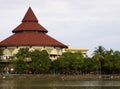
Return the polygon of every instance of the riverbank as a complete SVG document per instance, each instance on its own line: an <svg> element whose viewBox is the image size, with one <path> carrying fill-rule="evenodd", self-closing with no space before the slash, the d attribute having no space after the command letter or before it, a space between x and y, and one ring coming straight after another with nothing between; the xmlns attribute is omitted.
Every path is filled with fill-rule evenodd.
<svg viewBox="0 0 120 89"><path fill-rule="evenodd" d="M6 75L4 79L1 75L0 78L0 79L15 80L19 79L23 80L21 79L33 80L31 79L36 80L60 80L64 81L71 80L113 80L120 81L120 75L100 75L90 74L86 74L82 75L84 74L78 75L60 75L52 74L54 75L50 74L45 75L47 74L43 75L44 74L8 74L10 75Z"/></svg>

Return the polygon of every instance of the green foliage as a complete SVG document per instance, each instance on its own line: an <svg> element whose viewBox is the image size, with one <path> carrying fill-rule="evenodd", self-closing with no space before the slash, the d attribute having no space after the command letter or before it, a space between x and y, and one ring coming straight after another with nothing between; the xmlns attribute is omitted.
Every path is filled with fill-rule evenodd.
<svg viewBox="0 0 120 89"><path fill-rule="evenodd" d="M3 54L3 49L0 48L0 56L4 55Z"/></svg>
<svg viewBox="0 0 120 89"><path fill-rule="evenodd" d="M25 69L26 70L27 70L27 66L26 62L20 59L18 59L15 64L15 70L19 73L23 73Z"/></svg>
<svg viewBox="0 0 120 89"><path fill-rule="evenodd" d="M46 73L49 69L50 68L51 60L50 61L49 56L46 50L40 51L36 50L32 52L31 51L31 56L32 62L30 64L30 69L32 69L34 71L42 73Z"/></svg>
<svg viewBox="0 0 120 89"><path fill-rule="evenodd" d="M51 73L56 73L56 74L60 73L61 69L61 65L60 67L61 63L60 65L60 59L58 59L54 61L51 61L50 72Z"/></svg>
<svg viewBox="0 0 120 89"><path fill-rule="evenodd" d="M3 49L0 48L0 62L2 60L1 56L3 55Z"/></svg>
<svg viewBox="0 0 120 89"><path fill-rule="evenodd" d="M97 65L96 61L92 60L94 59L89 58L85 58L84 61L82 68L82 70L84 73L88 73L93 72L97 70L98 70L99 66Z"/></svg>
<svg viewBox="0 0 120 89"><path fill-rule="evenodd" d="M14 63L15 63L15 69L20 72L21 70L23 72L25 70L31 71L37 73L46 73L49 69L51 63L51 59L50 61L49 56L46 50L41 51L37 50L31 52L30 53L29 48L21 48L17 54L16 54L14 58L16 59ZM26 58L30 58L32 60L30 61L26 61ZM13 62L12 60L11 63Z"/></svg>
<svg viewBox="0 0 120 89"><path fill-rule="evenodd" d="M105 48L101 46L98 46L98 48L95 48L93 55L104 55L105 53Z"/></svg>
<svg viewBox="0 0 120 89"><path fill-rule="evenodd" d="M94 52L94 54L92 58L93 59L94 59L99 66L99 72L101 70L102 73L120 73L120 52L118 51L113 51L112 49L108 50L105 50L105 48L101 46L99 46Z"/></svg>
<svg viewBox="0 0 120 89"><path fill-rule="evenodd" d="M120 52L119 51L115 51L115 53L113 50L111 51L112 50L108 51L107 49L106 53L103 66L104 72L111 73L115 73L120 72Z"/></svg>
<svg viewBox="0 0 120 89"><path fill-rule="evenodd" d="M52 67L51 67L53 71L54 69L54 72L65 73L67 73L72 70L81 71L82 66L84 61L82 54L79 52L74 53L68 52L64 53L62 53L64 54L57 59L57 60L52 62Z"/></svg>
<svg viewBox="0 0 120 89"><path fill-rule="evenodd" d="M23 48L19 49L18 53L15 55L16 57L22 59L22 58L25 59L26 57L30 57L30 55L29 48Z"/></svg>

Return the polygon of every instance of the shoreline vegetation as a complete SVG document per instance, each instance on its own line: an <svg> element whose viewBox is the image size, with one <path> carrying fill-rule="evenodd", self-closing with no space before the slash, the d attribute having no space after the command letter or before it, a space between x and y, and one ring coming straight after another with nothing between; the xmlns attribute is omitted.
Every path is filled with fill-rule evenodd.
<svg viewBox="0 0 120 89"><path fill-rule="evenodd" d="M43 80L56 81L84 81L82 80L87 81L120 81L120 75L106 75L92 74L87 74L73 75L68 75L54 74L10 74L6 75L3 79L2 75L0 75L0 79L7 80L25 80L23 79L30 80L42 80L45 81Z"/></svg>
<svg viewBox="0 0 120 89"><path fill-rule="evenodd" d="M36 50L31 52L30 53L29 48L21 48L18 52L18 53L8 58L6 62L2 62L1 60L3 59L0 59L0 71L1 75L0 78L3 79L31 79L31 80L33 79L38 80L36 79L45 80L53 80L51 81L58 80L120 80L120 51L115 51L111 49L110 50L106 50L104 47L100 46L94 51L94 52L92 57L83 57L82 53L80 52L74 52L76 53L68 52L64 53L57 59L53 61L49 58L49 55L47 51L45 50L41 50L43 51ZM3 56L2 51L0 51L0 56ZM28 61L28 59L31 59L31 61Z"/></svg>

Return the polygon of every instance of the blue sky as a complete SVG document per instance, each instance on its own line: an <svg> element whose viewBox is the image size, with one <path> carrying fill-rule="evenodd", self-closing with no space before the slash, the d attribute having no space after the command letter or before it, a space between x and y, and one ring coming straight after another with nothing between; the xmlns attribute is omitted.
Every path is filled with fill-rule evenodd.
<svg viewBox="0 0 120 89"><path fill-rule="evenodd" d="M100 45L104 47L109 50L111 48L114 50L120 50L120 0L0 0L0 24L1 22L0 29L0 41L1 41L7 37L8 37L13 34L12 33L11 31L17 26L19 25L29 7L30 6L31 6L41 25L43 26L49 31L48 34L53 37L65 44L70 45L70 47L75 48L88 48L89 50L88 55L92 54L94 49Z"/></svg>

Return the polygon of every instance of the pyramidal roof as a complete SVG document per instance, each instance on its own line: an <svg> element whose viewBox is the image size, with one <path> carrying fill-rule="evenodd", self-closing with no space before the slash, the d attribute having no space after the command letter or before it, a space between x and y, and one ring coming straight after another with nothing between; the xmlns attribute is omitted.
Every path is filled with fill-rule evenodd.
<svg viewBox="0 0 120 89"><path fill-rule="evenodd" d="M38 22L38 20L32 10L30 6L22 21L23 22Z"/></svg>
<svg viewBox="0 0 120 89"><path fill-rule="evenodd" d="M51 46L58 47L67 48L67 46L62 43L51 37L46 34L48 32L44 27L39 24L37 19L30 6L29 8L23 19L21 24L18 26L12 31L14 34L4 40L0 42L0 46L2 47L15 46Z"/></svg>
<svg viewBox="0 0 120 89"><path fill-rule="evenodd" d="M30 6L29 8L23 19L21 24L15 28L12 32L14 33L24 31L39 31L47 33L48 32L43 26L39 24L37 19Z"/></svg>

